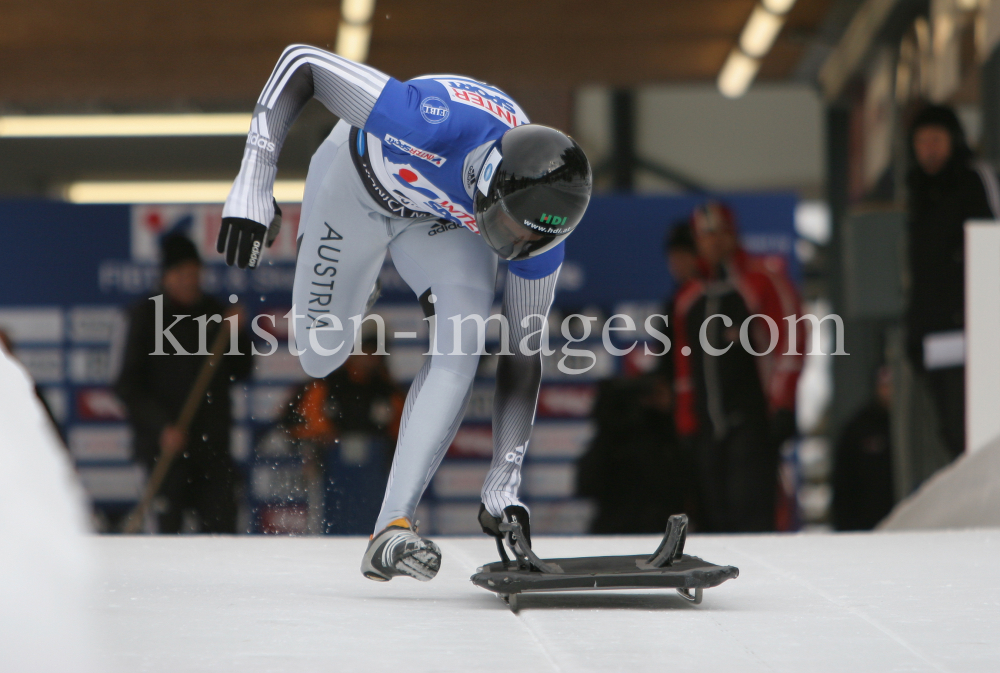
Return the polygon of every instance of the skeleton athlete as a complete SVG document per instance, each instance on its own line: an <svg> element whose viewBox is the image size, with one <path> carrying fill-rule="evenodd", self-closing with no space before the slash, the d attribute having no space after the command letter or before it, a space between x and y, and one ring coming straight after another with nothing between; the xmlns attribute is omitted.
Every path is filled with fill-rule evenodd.
<svg viewBox="0 0 1000 673"><path fill-rule="evenodd" d="M556 129L532 124L512 98L497 88L457 75L428 75L402 83L376 70L311 46L295 45L284 50L255 107L242 164L224 208L218 247L230 265L253 268L259 264L264 245L276 235L276 205L272 195L277 159L290 126L310 98L316 98L341 120L312 157L306 181L293 292L294 338L305 373L322 378L343 364L351 351L387 252L435 325L433 349L409 389L382 508L361 566L365 577L383 582L401 574L425 581L436 576L442 556L437 544L418 535L412 520L416 506L452 440L463 417L483 344L477 322L490 317L499 257L509 262L501 312L509 328L510 353L499 356L493 417L494 456L481 493L480 522L485 532L501 539L500 521L516 519L530 539L528 512L518 497L521 463L530 439L542 369L540 342L564 254L563 241L582 219L591 195L591 169L578 143Z"/></svg>

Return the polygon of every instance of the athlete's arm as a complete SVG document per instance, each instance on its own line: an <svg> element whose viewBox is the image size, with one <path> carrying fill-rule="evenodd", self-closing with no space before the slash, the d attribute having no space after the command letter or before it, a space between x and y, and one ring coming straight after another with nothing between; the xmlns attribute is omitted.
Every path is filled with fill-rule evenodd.
<svg viewBox="0 0 1000 673"><path fill-rule="evenodd" d="M283 143L293 122L310 98L316 98L336 116L359 128L363 128L380 94L390 78L377 70L314 47L293 44L282 53L255 106L249 134L240 170L223 209L223 223L218 242L218 252L226 252L228 265L235 262L242 268L256 266L268 227L274 217L273 186L277 170L276 164Z"/></svg>
<svg viewBox="0 0 1000 673"><path fill-rule="evenodd" d="M542 342L541 333L547 322L563 257L562 244L535 258L509 264L501 311L510 329L510 355L500 355L498 363L493 413L494 459L482 492L483 501L491 514L497 517L506 506L520 504L516 493L520 479L512 476L512 472L520 469L521 458L526 451L534 420L542 373L542 350L548 346ZM516 456L517 460L508 460L506 456Z"/></svg>

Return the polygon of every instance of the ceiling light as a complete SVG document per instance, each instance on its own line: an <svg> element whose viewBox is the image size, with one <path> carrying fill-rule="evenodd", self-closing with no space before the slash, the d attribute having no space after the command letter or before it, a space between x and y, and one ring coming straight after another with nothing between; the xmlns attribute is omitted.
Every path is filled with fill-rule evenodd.
<svg viewBox="0 0 1000 673"><path fill-rule="evenodd" d="M738 98L745 94L757 73L760 64L759 60L749 57L738 49L732 49L718 77L717 84L720 91L724 96L731 98Z"/></svg>
<svg viewBox="0 0 1000 673"><path fill-rule="evenodd" d="M356 25L342 21L339 25L336 47L336 53L343 57L359 63L363 62L367 59L371 29L371 25Z"/></svg>
<svg viewBox="0 0 1000 673"><path fill-rule="evenodd" d="M224 203L232 186L232 181L128 181L110 182L83 181L70 184L64 190L65 200L75 203L88 204L108 204L121 203L125 204L206 203ZM279 202L301 202L305 183L301 180L279 180L274 183L273 197Z"/></svg>
<svg viewBox="0 0 1000 673"><path fill-rule="evenodd" d="M767 54L774 42L784 23L784 18L771 13L760 6L756 6L741 34L739 43L741 48L748 56L760 58Z"/></svg>
<svg viewBox="0 0 1000 673"><path fill-rule="evenodd" d="M772 13L781 15L787 13L795 3L796 0L762 0L762 3L765 8Z"/></svg>
<svg viewBox="0 0 1000 673"><path fill-rule="evenodd" d="M147 114L0 116L0 137L38 138L43 137L110 137L247 135L252 115L244 113L227 114Z"/></svg>
<svg viewBox="0 0 1000 673"><path fill-rule="evenodd" d="M341 11L341 16L343 20L355 24L366 24L371 20L374 10L375 0L342 0Z"/></svg>

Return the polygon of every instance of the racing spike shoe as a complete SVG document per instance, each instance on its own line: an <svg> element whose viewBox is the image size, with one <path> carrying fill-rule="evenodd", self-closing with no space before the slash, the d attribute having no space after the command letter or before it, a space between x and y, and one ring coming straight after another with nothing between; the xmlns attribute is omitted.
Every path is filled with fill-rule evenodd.
<svg viewBox="0 0 1000 673"><path fill-rule="evenodd" d="M398 518L371 539L363 559L361 570L364 576L375 581L388 581L397 576L409 576L421 581L429 581L437 574L441 563L441 550L435 543L419 536L407 518Z"/></svg>

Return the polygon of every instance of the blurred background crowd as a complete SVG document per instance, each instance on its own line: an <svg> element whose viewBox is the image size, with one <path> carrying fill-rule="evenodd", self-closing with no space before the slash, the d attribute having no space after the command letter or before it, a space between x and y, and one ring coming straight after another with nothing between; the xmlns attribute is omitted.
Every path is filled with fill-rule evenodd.
<svg viewBox="0 0 1000 673"><path fill-rule="evenodd" d="M430 72L455 72L487 81L512 93L533 120L562 128L579 140L595 169L595 198L577 233L571 236L550 323L555 355L548 358L522 487L536 533L661 533L670 514L686 511L696 532L870 530L923 481L969 449L965 403L965 222L1000 217L1000 188L991 162L1000 158L1000 3L978 0L788 0L634 3L593 31L604 5L587 2L573 17L528 2L517 12L448 2L448 17L495 25L515 42L553 45L553 56L493 59L462 40L427 41L429 18L404 2L295 2L283 9L289 19L244 37L206 10L175 19L165 3L148 3L143 19L106 16L104 30L128 35L120 50L145 50L138 61L112 54L101 36L73 28L78 9L66 9L64 41L38 30L7 50L23 66L0 73L0 219L10 255L0 274L2 346L25 364L92 500L95 527L106 533L121 531L159 457L171 455L171 466L142 524L146 531L168 533L370 534L381 500L405 394L427 348L427 327L419 306L388 261L375 309L389 327L388 355L378 354L374 334L363 333L360 352L326 379L308 381L286 344L301 183L312 151L337 121L317 104L307 106L282 153L277 194L287 225L260 270L226 268L213 248L226 190L239 164L249 111L276 57L288 42L315 43L404 79ZM492 455L490 423L496 355L485 355L463 425L418 510L422 531L439 534L477 533L478 491ZM591 369L575 377L559 371L561 320L570 314L631 317L640 328L613 332L611 353L598 332L583 344L596 353ZM222 357L192 416L184 408L216 337L239 347ZM237 119L230 132L161 130L183 116ZM193 33L210 37L179 53L160 38ZM179 319L165 350L198 355L157 355L158 332ZM159 130L118 132L155 110ZM642 328L648 318L672 343L668 352ZM197 318L225 316L199 332ZM11 21L34 25L27 7ZM417 332L417 340L392 339L395 332Z"/></svg>

